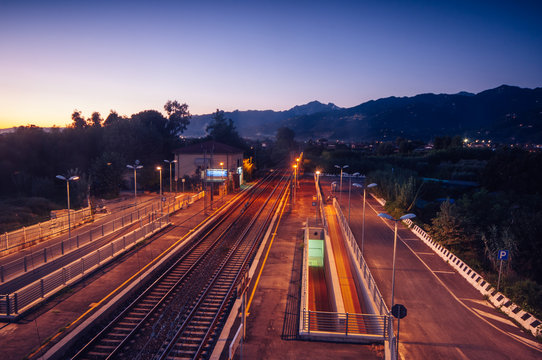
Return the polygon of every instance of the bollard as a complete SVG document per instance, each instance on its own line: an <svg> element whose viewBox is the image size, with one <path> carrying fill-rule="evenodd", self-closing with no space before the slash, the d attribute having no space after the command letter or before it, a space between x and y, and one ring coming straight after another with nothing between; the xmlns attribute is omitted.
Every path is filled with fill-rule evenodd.
<svg viewBox="0 0 542 360"><path fill-rule="evenodd" d="M25 255L23 259L24 267L24 272L27 272L27 256Z"/></svg>
<svg viewBox="0 0 542 360"><path fill-rule="evenodd" d="M76 235L76 246L78 249L80 245L79 242L79 235Z"/></svg>
<svg viewBox="0 0 542 360"><path fill-rule="evenodd" d="M11 310L10 307L10 303L9 294L7 294L5 295L6 305L6 315L9 316L11 312L9 311Z"/></svg>
<svg viewBox="0 0 542 360"><path fill-rule="evenodd" d="M42 279L40 279L41 296L43 299L44 297L44 280Z"/></svg>
<svg viewBox="0 0 542 360"><path fill-rule="evenodd" d="M0 266L0 282L2 282L3 284L4 280L4 266Z"/></svg>
<svg viewBox="0 0 542 360"><path fill-rule="evenodd" d="M104 225L102 225L102 238L104 235Z"/></svg>
<svg viewBox="0 0 542 360"><path fill-rule="evenodd" d="M44 252L43 255L44 259L44 263L47 263L47 248L44 248Z"/></svg>
<svg viewBox="0 0 542 360"><path fill-rule="evenodd" d="M61 244L61 254L64 255L64 242L62 239Z"/></svg>

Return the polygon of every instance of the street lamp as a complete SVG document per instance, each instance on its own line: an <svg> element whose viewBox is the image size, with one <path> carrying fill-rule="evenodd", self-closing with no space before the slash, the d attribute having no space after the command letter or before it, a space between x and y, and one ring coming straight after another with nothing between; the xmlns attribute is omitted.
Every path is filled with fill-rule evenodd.
<svg viewBox="0 0 542 360"><path fill-rule="evenodd" d="M224 163L222 162L221 162L219 164L221 167L222 170L223 168Z"/></svg>
<svg viewBox="0 0 542 360"><path fill-rule="evenodd" d="M136 206L137 204L137 192L136 171L139 169L143 168L142 164L141 166L139 160L135 160L135 161L134 165L125 165L128 166L126 167L134 170L134 200Z"/></svg>
<svg viewBox="0 0 542 360"><path fill-rule="evenodd" d="M319 184L319 177L321 173L318 169L316 172L317 177L316 178L316 182L318 186Z"/></svg>
<svg viewBox="0 0 542 360"><path fill-rule="evenodd" d="M351 196L352 178L353 176L357 176L361 174L358 172L354 172L356 173L351 174L350 179L349 186L349 190L348 207L348 221L350 224L350 214Z"/></svg>
<svg viewBox="0 0 542 360"><path fill-rule="evenodd" d="M347 168L350 166L348 165L341 166L337 165L335 165L333 166L340 169L340 193L339 198L340 196L339 202L342 198L342 181L343 169Z"/></svg>
<svg viewBox="0 0 542 360"><path fill-rule="evenodd" d="M385 213L381 213L377 215L388 220L394 221L395 225L394 236L393 259L392 278L392 286L391 303L391 307L393 307L394 303L394 293L395 273L395 265L396 251L397 229L397 223L404 220L413 218L417 215L410 213L406 214L397 219L396 219Z"/></svg>
<svg viewBox="0 0 542 360"><path fill-rule="evenodd" d="M71 237L71 233L70 214L70 202L69 183L70 181L74 181L79 180L79 176L72 176L68 178L61 175L58 175L55 177L61 180L66 181L67 197L68 217L68 241Z"/></svg>
<svg viewBox="0 0 542 360"><path fill-rule="evenodd" d="M170 186L170 195L172 192L172 165L173 163L177 163L177 160L171 160L173 161L165 160L164 161L164 162L169 164L169 170L170 178L169 182Z"/></svg>
<svg viewBox="0 0 542 360"><path fill-rule="evenodd" d="M160 199L160 207L162 210L162 167L157 165L156 170L159 171L160 187L159 197Z"/></svg>
<svg viewBox="0 0 542 360"><path fill-rule="evenodd" d="M364 241L365 225L365 215L366 195L366 189L369 188L376 187L377 185L376 183L372 183L367 185L368 186L364 186L358 183L354 183L353 186L361 188L363 188L363 212L362 229L362 233L361 252L363 256Z"/></svg>

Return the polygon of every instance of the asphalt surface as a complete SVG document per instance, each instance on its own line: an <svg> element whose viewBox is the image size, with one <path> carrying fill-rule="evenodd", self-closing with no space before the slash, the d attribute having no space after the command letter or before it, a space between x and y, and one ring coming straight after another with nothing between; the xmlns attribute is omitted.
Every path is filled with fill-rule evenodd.
<svg viewBox="0 0 542 360"><path fill-rule="evenodd" d="M268 256L249 308L249 315L247 319L247 336L241 348L236 354L236 359L284 359L307 360L322 359L326 360L349 359L382 359L384 354L382 345L352 344L309 341L298 340L297 335L299 327L299 309L304 226L308 219L311 226L316 226L315 209L312 205L312 197L315 193L315 186L312 177L301 178L294 206L288 206L283 216L275 238L270 247Z"/></svg>
<svg viewBox="0 0 542 360"><path fill-rule="evenodd" d="M57 342L64 335L72 330L91 314L99 308L101 301L118 288L134 274L143 268L171 245L177 241L207 217L203 211L203 200L198 200L187 208L177 212L170 219L173 225L152 237L111 263L99 269L65 291L49 300L37 309L26 315L16 323L0 324L0 348L7 359L21 359L35 352L42 344L46 343L50 346ZM43 354L45 349L32 357L39 358L39 354ZM217 205L224 203L222 199L217 201ZM230 199L234 195L227 195L225 200ZM46 340L54 337L52 342ZM85 316L80 317L89 310Z"/></svg>
<svg viewBox="0 0 542 360"><path fill-rule="evenodd" d="M400 322L400 358L408 359L542 359L542 347L531 334L521 330L504 315L498 311L476 290L409 230L400 223L398 232L394 302L406 305L408 316ZM367 196L365 227L364 256L387 305L390 306L391 298L392 259L394 230L393 223L376 216L385 209L371 196ZM351 200L351 228L361 248L362 206L363 194L353 190ZM348 217L348 183L343 180L343 190L342 203L343 213ZM338 178L320 177L325 192L330 190L330 183Z"/></svg>

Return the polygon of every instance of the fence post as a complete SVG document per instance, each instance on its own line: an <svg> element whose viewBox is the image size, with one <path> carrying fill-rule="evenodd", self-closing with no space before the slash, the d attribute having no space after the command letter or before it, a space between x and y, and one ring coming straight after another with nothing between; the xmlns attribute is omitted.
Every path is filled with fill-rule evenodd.
<svg viewBox="0 0 542 360"><path fill-rule="evenodd" d="M47 263L47 248L44 248L44 252L43 255L44 259L44 263Z"/></svg>
<svg viewBox="0 0 542 360"><path fill-rule="evenodd" d="M24 271L25 272L27 272L27 256L25 255L23 259Z"/></svg>
<svg viewBox="0 0 542 360"><path fill-rule="evenodd" d="M4 265L0 266L0 282L2 282L3 284L4 280L4 266L2 266Z"/></svg>
<svg viewBox="0 0 542 360"><path fill-rule="evenodd" d="M64 255L64 242L62 239L61 244L61 254Z"/></svg>
<svg viewBox="0 0 542 360"><path fill-rule="evenodd" d="M311 312L312 311L308 310L308 332L310 335L311 327Z"/></svg>
<svg viewBox="0 0 542 360"><path fill-rule="evenodd" d="M113 258L114 254L114 244L115 243L111 242L111 255Z"/></svg>
<svg viewBox="0 0 542 360"><path fill-rule="evenodd" d="M44 297L44 282L43 278L41 279L40 280L41 296L43 299Z"/></svg>
<svg viewBox="0 0 542 360"><path fill-rule="evenodd" d="M5 295L6 305L6 315L9 316L11 312L9 311L11 310L10 307L10 303L9 294L7 294Z"/></svg>
<svg viewBox="0 0 542 360"><path fill-rule="evenodd" d="M123 249L126 249L126 236L123 236Z"/></svg>
<svg viewBox="0 0 542 360"><path fill-rule="evenodd" d="M348 312L346 312L346 320L345 335L348 336L348 322L349 318L348 316Z"/></svg>
<svg viewBox="0 0 542 360"><path fill-rule="evenodd" d="M78 249L80 245L79 242L79 235L76 235L76 246Z"/></svg>

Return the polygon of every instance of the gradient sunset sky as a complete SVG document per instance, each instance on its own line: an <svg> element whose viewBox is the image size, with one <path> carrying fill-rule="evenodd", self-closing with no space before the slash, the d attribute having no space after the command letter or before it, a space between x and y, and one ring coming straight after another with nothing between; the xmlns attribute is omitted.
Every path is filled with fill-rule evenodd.
<svg viewBox="0 0 542 360"><path fill-rule="evenodd" d="M430 92L439 93L478 92L504 84L533 88L542 86L542 1L225 1L20 1L0 0L0 128L32 124L40 126L65 125L71 123L70 114L77 108L87 117L96 110L106 117L111 109L128 116L146 109L162 110L163 104L169 99L188 103L191 114L211 113L218 108L228 111L255 109L283 110L314 100L349 108L372 99L391 96L408 96Z"/></svg>

